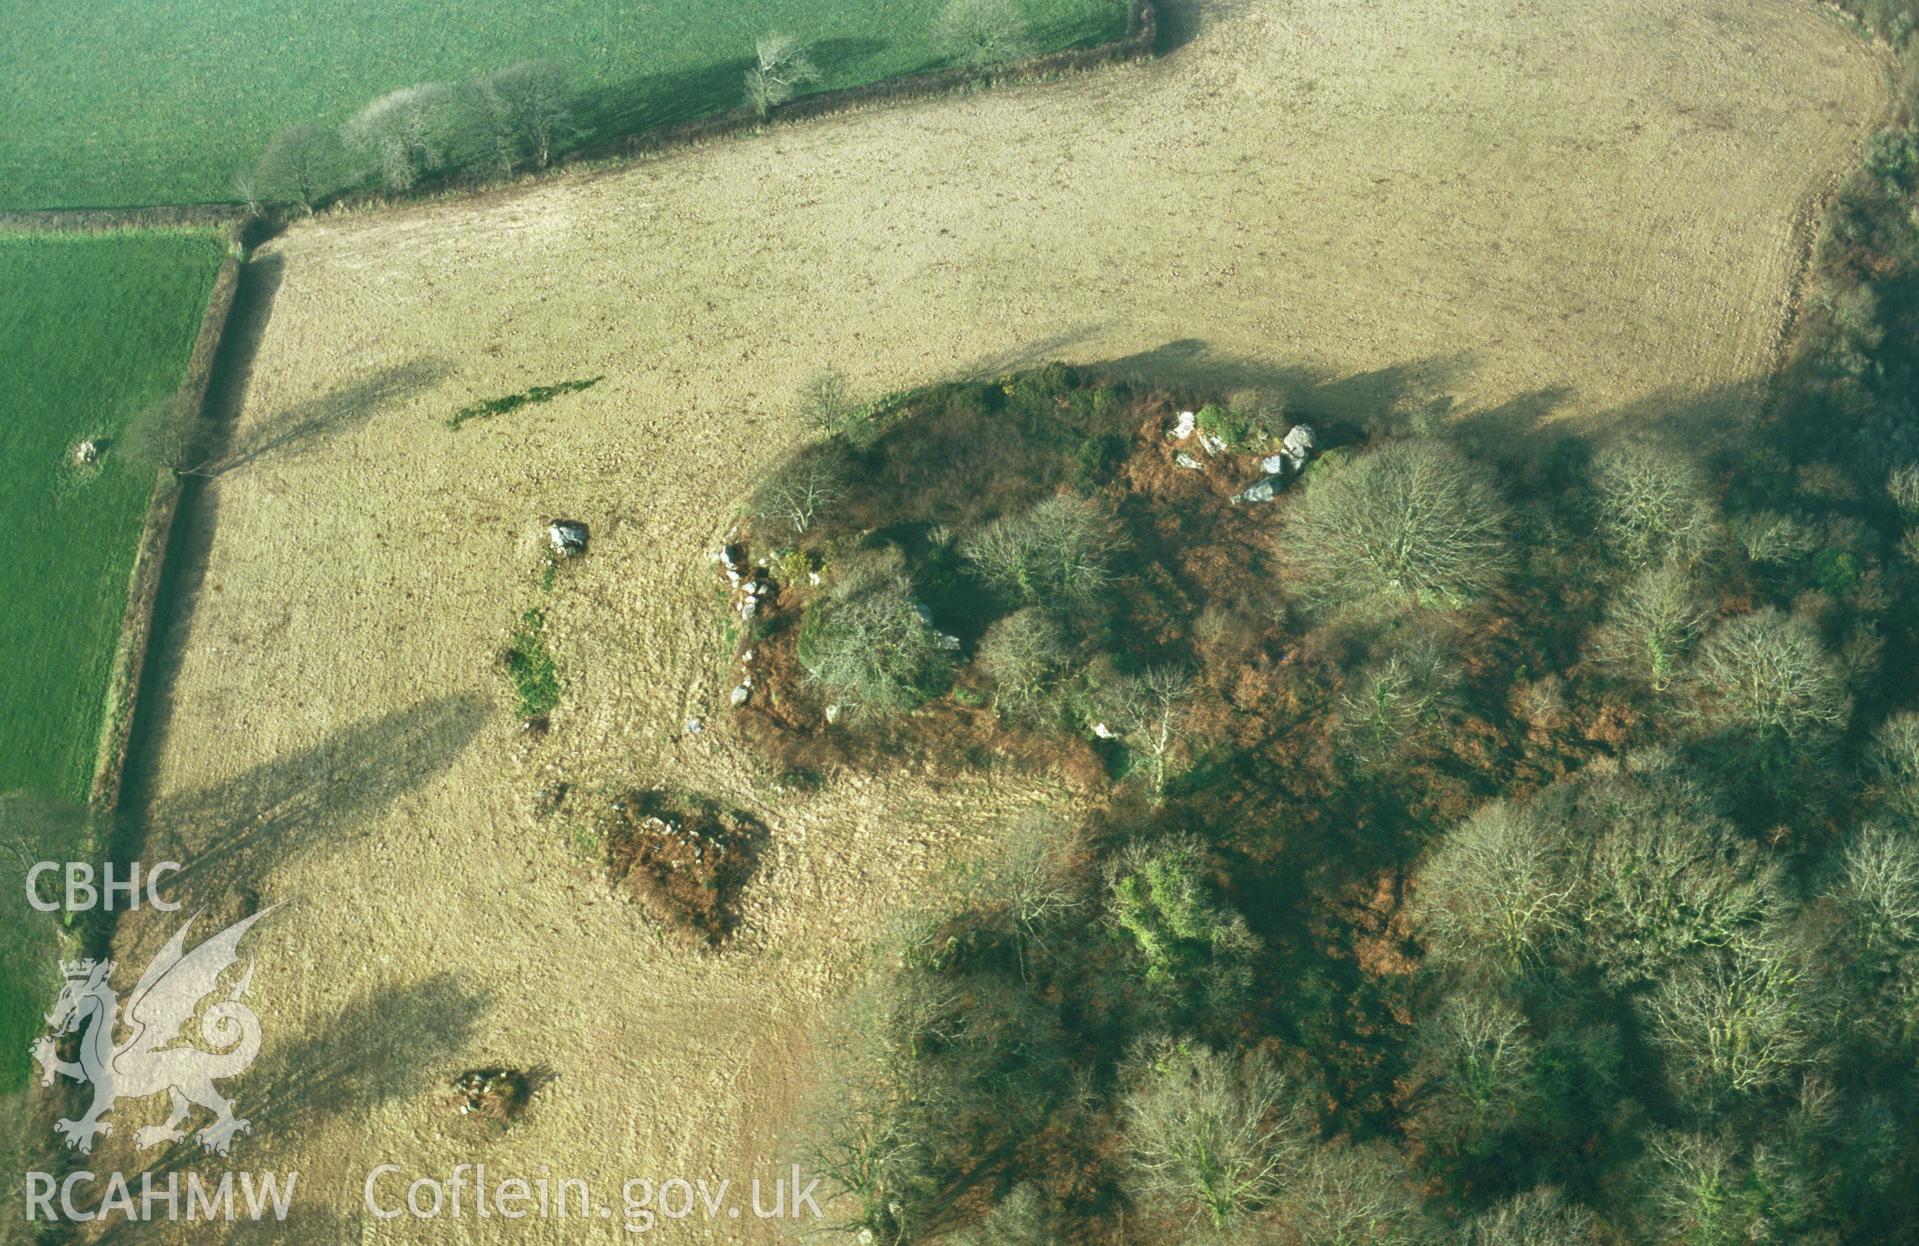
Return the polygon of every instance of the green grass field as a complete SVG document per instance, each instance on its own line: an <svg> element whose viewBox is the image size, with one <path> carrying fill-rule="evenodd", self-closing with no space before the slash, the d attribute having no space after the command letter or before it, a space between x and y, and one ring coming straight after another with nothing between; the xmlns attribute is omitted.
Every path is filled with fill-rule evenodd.
<svg viewBox="0 0 1919 1246"><path fill-rule="evenodd" d="M828 88L872 81L941 64L930 30L942 0L852 4L839 0L561 0L539 5L487 2L458 6L394 0L347 4L339 0L13 0L0 58L0 209L137 206L229 200L234 171L250 166L271 134L294 122L337 124L374 97L403 85L465 79L528 58L550 57L571 64L589 138L614 136L737 105L755 37L775 29L811 43ZM1125 28L1123 0L1021 0L1037 44L1054 47L1114 37Z"/></svg>
<svg viewBox="0 0 1919 1246"><path fill-rule="evenodd" d="M174 391L182 377L226 244L216 233L176 231L85 235L0 235L0 411L0 529L5 551L0 578L0 790L29 789L62 799L84 798L91 778L107 682L132 562L154 477L116 461L110 446L101 464L82 470L71 463L72 448L85 437L113 437L132 413Z"/></svg>

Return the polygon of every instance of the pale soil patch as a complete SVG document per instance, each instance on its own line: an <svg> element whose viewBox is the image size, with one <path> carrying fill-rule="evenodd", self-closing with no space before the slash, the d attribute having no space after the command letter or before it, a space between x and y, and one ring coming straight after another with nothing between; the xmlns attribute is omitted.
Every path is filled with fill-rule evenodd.
<svg viewBox="0 0 1919 1246"><path fill-rule="evenodd" d="M243 407L242 432L388 370L415 365L418 383L217 481L209 568L183 636L155 786L161 830L147 856L214 854L192 886L216 907L247 888L286 907L257 928L256 1001L268 1028L261 1064L231 1087L259 1123L235 1162L299 1167L310 1241L579 1241L578 1223L376 1222L359 1211L359 1176L382 1160L431 1175L480 1157L496 1175L581 1174L611 1198L623 1176L770 1174L815 1019L852 981L862 941L895 913L925 905L926 881L1046 789L1025 779L938 785L904 772L798 799L774 794L723 726L729 660L708 553L753 478L799 437L789 396L809 372L838 365L868 391L1058 356L1211 383L1279 385L1307 404L1358 415L1410 392L1507 420L1736 416L1767 369L1796 263L1795 220L1851 156L1885 103L1882 62L1810 4L1299 0L1206 6L1196 38L1162 62L1049 85L841 117L484 200L304 224L267 248L286 266ZM672 947L594 877L558 825L533 820L532 791L560 764L576 787L680 782L750 810L772 830L770 855L735 948L716 957ZM549 619L568 690L544 744L519 740L491 659L533 594L541 516L587 520L594 550L560 577ZM463 1139L443 1105L446 1078L484 1063L552 1066L558 1079L518 1128L484 1147ZM443 420L468 402L604 372L593 390L450 432ZM671 1241L770 1241L764 1225L673 1225ZM124 926L120 956L136 967L166 929L143 917ZM129 1109L97 1168L133 1165L126 1136L155 1105Z"/></svg>

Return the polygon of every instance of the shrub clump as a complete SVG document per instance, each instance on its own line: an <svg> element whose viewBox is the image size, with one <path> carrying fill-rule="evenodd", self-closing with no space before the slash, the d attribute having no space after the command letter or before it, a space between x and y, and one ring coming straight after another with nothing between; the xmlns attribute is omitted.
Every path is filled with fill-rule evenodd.
<svg viewBox="0 0 1919 1246"><path fill-rule="evenodd" d="M882 714L912 708L939 692L950 679L952 655L923 615L896 549L840 570L833 588L806 610L796 645L797 660L810 679L851 708Z"/></svg>
<svg viewBox="0 0 1919 1246"><path fill-rule="evenodd" d="M671 933L712 947L722 943L738 924L740 896L753 871L766 831L755 819L700 799L678 798L662 791L630 792L613 802L611 818L602 834L610 877L627 885Z"/></svg>
<svg viewBox="0 0 1919 1246"><path fill-rule="evenodd" d="M503 664L516 694L520 715L525 718L536 718L549 713L560 702L561 686L557 666L547 646L544 609L535 606L525 612L503 655Z"/></svg>
<svg viewBox="0 0 1919 1246"><path fill-rule="evenodd" d="M1120 538L1110 514L1096 502L1078 497L1058 496L1041 501L1023 514L1002 518L963 539L960 552L983 582L1008 598L1030 605L1066 606L1089 601L1111 582L1110 563Z"/></svg>

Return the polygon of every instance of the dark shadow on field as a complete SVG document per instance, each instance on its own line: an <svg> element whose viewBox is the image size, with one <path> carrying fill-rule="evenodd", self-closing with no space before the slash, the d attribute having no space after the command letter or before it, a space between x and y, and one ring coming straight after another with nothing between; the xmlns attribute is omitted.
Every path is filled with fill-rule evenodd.
<svg viewBox="0 0 1919 1246"><path fill-rule="evenodd" d="M304 1186L304 1178L297 1182L285 1221L276 1220L269 1209L259 1221L247 1219L248 1205L240 1172L265 1172L262 1166L250 1164L228 1171L227 1161L214 1157L200 1174L203 1184L216 1187L224 1172L233 1172L232 1203L235 1218L231 1224L220 1222L219 1227L195 1225L196 1235L189 1238L168 1238L163 1232L139 1220L129 1221L116 1216L109 1228L89 1240L103 1246L173 1240L203 1242L271 1244L275 1246L356 1246L369 1239L363 1236L361 1208L349 1213L312 1201ZM158 1190L164 1190L166 1176L193 1167L190 1156L180 1163L164 1162L149 1169ZM140 1195L139 1176L129 1172L137 1213ZM183 1217L188 1187L184 1175L178 1179ZM156 1213L165 1216L165 1203L156 1201ZM237 1157L244 1138L234 1148Z"/></svg>
<svg viewBox="0 0 1919 1246"><path fill-rule="evenodd" d="M1670 390L1570 423L1557 418L1576 392L1566 384L1541 386L1487 409L1460 406L1449 391L1471 374L1476 361L1470 352L1424 358L1340 377L1310 367L1218 354L1202 339L1180 339L1140 353L1090 365L1090 370L1190 393L1195 401L1210 400L1243 388L1283 401L1292 418L1329 424L1344 436L1404 434L1423 416L1438 420L1460 444L1489 458L1510 462L1530 457L1571 435L1601 444L1620 437L1650 438L1705 457L1753 425L1768 399L1768 381L1753 379L1703 390ZM1053 342L1036 345L1029 367Z"/></svg>
<svg viewBox="0 0 1919 1246"><path fill-rule="evenodd" d="M1473 357L1466 353L1433 357L1340 377L1309 367L1223 355L1199 339L1180 339L1144 352L1092 365L1092 370L1129 380L1193 391L1196 397L1213 398L1246 388L1280 400L1296 418L1327 420L1354 428L1381 429L1396 417L1404 418L1415 405L1437 400L1473 367Z"/></svg>
<svg viewBox="0 0 1919 1246"><path fill-rule="evenodd" d="M217 468L182 478L180 500L167 551L129 747L121 809L132 812L115 826L109 849L116 860L138 859L147 848L148 829L140 812L149 805L154 746L171 724L176 683L190 642L194 612L204 584L218 521L219 491L212 479L268 455L288 457L306 452L448 373L450 366L439 360L424 360L388 368L317 399L291 407L236 438L234 427L243 409L255 359L284 267L279 257L270 256L243 267L235 304L217 356L207 402L204 457Z"/></svg>
<svg viewBox="0 0 1919 1246"><path fill-rule="evenodd" d="M405 794L439 776L462 753L490 712L490 703L474 694L427 699L409 708L340 729L319 744L262 763L223 783L156 802L144 818L143 859L181 861L182 871L168 877L162 891L189 913L203 906L217 915L231 908L236 888L257 887L280 863L309 848L338 842Z"/></svg>
<svg viewBox="0 0 1919 1246"><path fill-rule="evenodd" d="M224 450L224 441L242 409L254 366L271 314L273 302L284 280L285 258L276 254L253 259L241 267L235 296L218 350L207 394L205 415L213 434L207 449L216 454Z"/></svg>
<svg viewBox="0 0 1919 1246"><path fill-rule="evenodd" d="M1063 353L1098 335L1107 325L1101 322L1090 322L1014 348L981 358L955 369L955 375L979 380L992 379L1010 373L1034 369L1057 358Z"/></svg>
<svg viewBox="0 0 1919 1246"><path fill-rule="evenodd" d="M1769 397L1768 381L1755 379L1699 390L1668 390L1572 423L1553 422L1557 409L1574 394L1569 386L1550 386L1522 394L1496 407L1459 412L1454 433L1461 443L1492 458L1510 461L1533 454L1542 448L1574 434L1599 446L1621 438L1645 439L1683 449L1702 458L1729 447L1736 439L1753 431Z"/></svg>
<svg viewBox="0 0 1919 1246"><path fill-rule="evenodd" d="M838 37L821 40L807 46L816 65L825 79L831 81L853 76L853 72L862 64L887 48L887 43L876 39Z"/></svg>
<svg viewBox="0 0 1919 1246"><path fill-rule="evenodd" d="M1207 26L1246 7L1244 0L1157 0L1159 15L1158 51L1163 55L1180 49L1198 37Z"/></svg>
<svg viewBox="0 0 1919 1246"><path fill-rule="evenodd" d="M365 378L314 399L287 408L233 438L224 454L216 456L201 475L223 476L264 457L291 458L311 451L330 438L366 421L381 410L437 383L453 370L445 360L425 359L383 368Z"/></svg>
<svg viewBox="0 0 1919 1246"><path fill-rule="evenodd" d="M754 63L749 46L738 56L697 67L644 75L623 81L588 87L575 96L577 121L582 131L582 146L608 142L630 135L739 106L744 102L744 74Z"/></svg>
<svg viewBox="0 0 1919 1246"><path fill-rule="evenodd" d="M150 768L151 745L163 734L172 712L172 696L192 611L204 580L217 515L217 494L203 477L190 475L180 478L180 496L167 547L136 704L123 777L121 808L140 809ZM211 461L225 454L244 401L284 271L284 258L274 254L241 265L233 303L215 358L205 401L204 422L198 453ZM109 847L121 861L138 855L137 833L130 843L124 823L113 835Z"/></svg>
<svg viewBox="0 0 1919 1246"><path fill-rule="evenodd" d="M318 1032L292 1037L266 1049L258 1063L234 1086L241 1112L254 1122L248 1140L275 1144L295 1142L334 1117L364 1113L392 1100L421 1095L449 1095L444 1065L464 1052L493 999L485 990L473 988L452 974L442 972L405 986L377 991L355 1000Z"/></svg>
<svg viewBox="0 0 1919 1246"><path fill-rule="evenodd" d="M493 999L443 972L411 984L366 994L311 1032L276 1039L270 1014L262 1017L269 1040L255 1066L225 1084L237 1115L250 1120L251 1130L235 1139L230 1157L210 1156L190 1137L168 1145L145 1170L159 1183L170 1173L198 1170L204 1180L216 1181L229 1166L255 1171L286 1170L294 1149L336 1118L362 1116L389 1102L413 1096L447 1094L447 1065L466 1049ZM350 1226L336 1209L299 1201L297 1197L285 1223L239 1224L222 1241L326 1243L360 1238L337 1236ZM185 1124L192 1130L204 1124L207 1114L198 1108ZM131 1233L110 1232L98 1240L133 1240Z"/></svg>
<svg viewBox="0 0 1919 1246"><path fill-rule="evenodd" d="M225 1230L217 1240L222 1243L247 1244L257 1243L268 1246L356 1246L368 1239L364 1226L365 1210L358 1207L347 1213L330 1206L295 1199L284 1222L268 1218L260 1221L238 1220Z"/></svg>

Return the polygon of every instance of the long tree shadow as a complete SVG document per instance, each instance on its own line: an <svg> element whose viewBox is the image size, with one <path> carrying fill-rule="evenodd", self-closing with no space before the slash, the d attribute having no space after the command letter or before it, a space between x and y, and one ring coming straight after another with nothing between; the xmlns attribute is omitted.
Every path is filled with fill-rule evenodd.
<svg viewBox="0 0 1919 1246"><path fill-rule="evenodd" d="M1002 351L980 357L955 369L957 375L983 380L995 378L1009 373L1030 370L1059 357L1061 353L1070 350L1091 339L1107 327L1105 322L1089 321L1051 335Z"/></svg>
<svg viewBox="0 0 1919 1246"><path fill-rule="evenodd" d="M1248 7L1244 0L1158 0L1159 20L1158 51L1163 55L1182 48L1200 36L1213 23L1232 16Z"/></svg>
<svg viewBox="0 0 1919 1246"><path fill-rule="evenodd" d="M335 1119L367 1115L387 1103L439 1089L448 1065L466 1049L493 1000L488 992L473 989L451 974L439 973L405 986L370 992L324 1022L318 1030L267 1046L256 1065L227 1084L236 1114L249 1120L251 1130L234 1141L233 1159L245 1154L244 1167L253 1172L283 1167L302 1144ZM336 1209L297 1200L286 1222L236 1226L228 1240L318 1243L345 1240L336 1235L348 1227ZM207 1155L190 1137L167 1145L143 1171L158 1183L170 1175L196 1169L207 1182L217 1182L232 1160ZM131 1241L138 1224L121 1223L98 1241Z"/></svg>
<svg viewBox="0 0 1919 1246"><path fill-rule="evenodd" d="M1438 398L1471 370L1475 358L1466 352L1426 358L1343 376L1303 365L1283 364L1220 353L1202 339L1179 339L1149 350L1094 365L1094 370L1149 383L1190 389L1211 398L1248 388L1281 399L1296 418L1332 421L1352 429L1381 429L1414 404Z"/></svg>
<svg viewBox="0 0 1919 1246"><path fill-rule="evenodd" d="M744 76L755 60L744 54L697 67L644 75L587 88L576 95L576 109L585 147L592 148L653 129L741 105L744 97Z"/></svg>
<svg viewBox="0 0 1919 1246"><path fill-rule="evenodd" d="M877 39L856 37L835 37L820 40L809 45L808 49L823 78L830 83L857 79L857 69L877 54L886 50L888 44Z"/></svg>
<svg viewBox="0 0 1919 1246"><path fill-rule="evenodd" d="M279 253L252 259L241 267L234 298L216 355L205 403L205 414L217 438L223 439L242 409L257 358L270 320L274 301L284 281L285 259Z"/></svg>
<svg viewBox="0 0 1919 1246"><path fill-rule="evenodd" d="M1461 446L1491 459L1512 463L1539 454L1571 435L1600 442L1622 437L1649 437L1706 455L1729 445L1753 427L1768 397L1768 382L1760 377L1699 389L1668 389L1569 423L1558 418L1577 392L1566 384L1543 385L1486 408L1460 407L1449 391L1470 374L1477 361L1470 351L1425 358L1342 376L1304 365L1286 364L1219 353L1202 339L1182 339L1091 366L1119 377L1193 391L1195 400L1212 400L1242 387L1281 399L1294 418L1325 422L1348 434L1391 435L1407 432L1420 414L1435 416Z"/></svg>
<svg viewBox="0 0 1919 1246"><path fill-rule="evenodd" d="M336 1117L365 1113L398 1098L441 1091L447 1064L464 1052L493 1001L488 992L471 988L454 975L442 972L403 987L372 992L350 1004L318 1033L307 1034L268 1052L236 1088L244 1092L241 1104L254 1126L250 1139L264 1139L272 1148L293 1142Z"/></svg>
<svg viewBox="0 0 1919 1246"><path fill-rule="evenodd" d="M145 859L180 861L184 867L163 888L188 908L221 903L235 886L256 886L284 861L310 847L330 842L445 771L468 745L490 712L490 703L475 694L458 694L433 699L339 730L317 745L264 762L222 783L158 801L143 820L139 855Z"/></svg>
<svg viewBox="0 0 1919 1246"><path fill-rule="evenodd" d="M233 438L228 446L194 474L220 477L267 456L290 458L312 451L333 437L370 419L373 415L439 382L452 372L451 364L441 359L422 359L383 368L364 378L316 398L286 408Z"/></svg>

